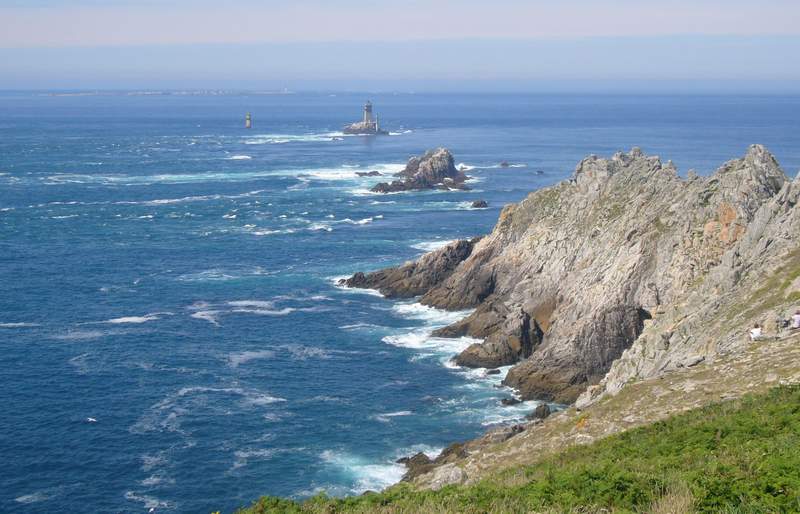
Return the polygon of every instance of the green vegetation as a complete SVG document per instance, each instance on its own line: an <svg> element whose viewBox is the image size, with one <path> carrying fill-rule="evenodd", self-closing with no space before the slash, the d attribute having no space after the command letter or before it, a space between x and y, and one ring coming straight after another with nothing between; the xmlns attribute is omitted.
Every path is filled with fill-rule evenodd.
<svg viewBox="0 0 800 514"><path fill-rule="evenodd" d="M684 512L721 513L753 513L800 512L800 387L783 387L761 395L753 395L691 411L656 423L607 438L587 446L572 448L531 465L502 471L487 479L469 486L448 486L439 491L415 491L409 484L401 484L381 493L341 499L318 496L301 503L283 499L264 497L240 514L291 513L424 513L607 512L641 512L678 514Z"/></svg>

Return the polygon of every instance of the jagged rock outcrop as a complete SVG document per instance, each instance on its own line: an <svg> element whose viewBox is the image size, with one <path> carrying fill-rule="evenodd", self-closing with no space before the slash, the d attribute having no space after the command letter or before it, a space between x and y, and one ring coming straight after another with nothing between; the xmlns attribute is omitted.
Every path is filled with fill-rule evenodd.
<svg viewBox="0 0 800 514"><path fill-rule="evenodd" d="M475 238L471 240L463 240L455 241L438 250L426 254L417 261L413 262L408 262L401 266L365 274L360 272L347 279L340 280L338 284L348 287L375 289L385 296L391 298L409 298L423 294L435 285L444 281L456 268L459 264L469 257L475 245L481 238Z"/></svg>
<svg viewBox="0 0 800 514"><path fill-rule="evenodd" d="M389 296L422 295L421 303L447 309L476 308L469 317L436 333L441 336L470 335L484 340L461 353L456 361L463 366L492 367L516 363L504 382L518 389L522 398L570 403L583 393L581 403L590 403L605 392L616 393L626 382L705 360L744 345L743 326L764 313L757 305L800 302L800 253L795 239L800 232L800 210L796 206L800 192L800 179L789 181L771 154L760 145L753 145L744 157L727 163L711 176L681 178L672 164L634 150L605 159L590 155L578 165L571 180L532 193L520 203L504 208L492 233L450 258L447 248L427 255L415 263L349 279L348 286L377 288ZM760 290L779 268L787 278L765 291Z"/></svg>
<svg viewBox="0 0 800 514"><path fill-rule="evenodd" d="M468 189L465 184L467 177L462 171L456 169L453 156L447 149L440 148L427 151L424 155L417 157L412 157L408 162L404 170L395 175L402 178L388 183L383 181L372 188L372 192L387 193L438 188L443 189Z"/></svg>

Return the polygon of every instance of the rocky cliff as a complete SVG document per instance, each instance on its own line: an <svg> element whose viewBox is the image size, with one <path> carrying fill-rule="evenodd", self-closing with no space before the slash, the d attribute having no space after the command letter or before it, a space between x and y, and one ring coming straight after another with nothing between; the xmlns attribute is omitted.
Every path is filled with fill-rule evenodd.
<svg viewBox="0 0 800 514"><path fill-rule="evenodd" d="M800 179L789 180L767 149L754 144L743 158L730 161L709 177L680 177L673 165L635 149L607 159L591 156L579 163L571 179L533 193L519 203L505 207L492 233L478 240L458 242L399 267L351 277L348 286L376 288L388 296L420 296L423 304L448 309L476 308L469 317L438 332L440 336L470 335L484 340L462 351L456 361L463 366L490 367L514 364L504 383L518 389L523 398L569 403L590 404L607 393L615 394L628 382L695 365L747 346L746 328L755 321L773 327L775 316L788 313L800 300L800 250L796 239L800 231ZM423 167L409 165L405 177L413 177ZM437 160L452 162L452 156L440 149Z"/></svg>
<svg viewBox="0 0 800 514"><path fill-rule="evenodd" d="M439 148L434 150L430 150L418 157L412 157L408 162L404 170L396 174L401 179L386 183L380 183L372 188L372 192L386 193L415 190L432 189L436 188L445 189L467 189L464 183L467 177L455 167L453 156L447 149Z"/></svg>

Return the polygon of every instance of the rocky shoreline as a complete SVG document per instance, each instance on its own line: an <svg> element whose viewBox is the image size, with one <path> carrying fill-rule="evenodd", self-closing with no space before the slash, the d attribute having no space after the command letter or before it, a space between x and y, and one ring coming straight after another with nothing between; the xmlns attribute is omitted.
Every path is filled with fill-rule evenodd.
<svg viewBox="0 0 800 514"><path fill-rule="evenodd" d="M570 179L532 193L524 200L504 208L493 231L484 237L452 243L413 262L370 273L358 273L341 282L344 286L376 289L389 298L419 297L422 304L449 310L474 308L472 315L434 333L440 337L470 336L484 340L459 353L455 362L461 366L488 368L513 365L503 383L517 390L521 398L576 405L584 408L623 389L626 384L709 363L748 347L747 329L757 322L770 329L773 320L800 306L800 207L800 177L790 181L764 146L752 145L744 157L728 162L705 178L690 172L684 179L673 165L635 149L606 159L591 155L579 163ZM415 456L408 479L441 469L481 447L514 437L521 429L504 426L475 441L452 447L431 462ZM446 160L444 149L436 150Z"/></svg>

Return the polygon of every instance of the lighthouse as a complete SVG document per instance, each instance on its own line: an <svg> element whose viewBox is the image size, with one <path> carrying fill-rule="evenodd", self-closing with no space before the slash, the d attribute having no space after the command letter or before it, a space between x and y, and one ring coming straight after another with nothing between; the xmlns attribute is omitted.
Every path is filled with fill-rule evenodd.
<svg viewBox="0 0 800 514"><path fill-rule="evenodd" d="M366 126L372 123L372 111L373 107L371 101L367 101L365 105L364 106L363 118L363 122Z"/></svg>
<svg viewBox="0 0 800 514"><path fill-rule="evenodd" d="M247 112L249 113L246 113L245 122L245 127L246 129L250 129L252 126L252 120L251 113Z"/></svg>
<svg viewBox="0 0 800 514"><path fill-rule="evenodd" d="M346 134L369 135L381 135L388 134L388 132L380 129L378 116L376 115L373 119L373 106L370 100L364 104L363 111L363 116L362 121L350 124L343 127L343 132Z"/></svg>

